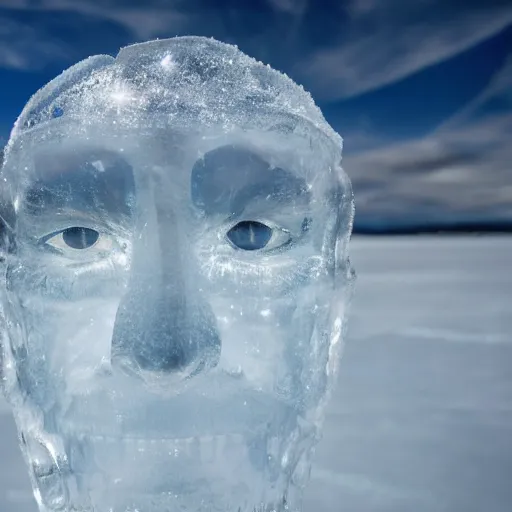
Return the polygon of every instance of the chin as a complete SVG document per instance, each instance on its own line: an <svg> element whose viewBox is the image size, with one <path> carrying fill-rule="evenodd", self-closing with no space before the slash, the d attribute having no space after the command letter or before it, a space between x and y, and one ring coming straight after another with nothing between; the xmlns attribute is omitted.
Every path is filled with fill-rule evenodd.
<svg viewBox="0 0 512 512"><path fill-rule="evenodd" d="M112 437L74 433L74 437L67 437L65 441L67 452L65 457L53 458L58 448L47 439L46 446L24 435L32 467L37 499L41 509L50 512L58 511L95 512L180 512L188 511L279 512L300 509L300 489L307 478L312 441L298 428L288 433L284 442L268 429L237 434L228 434L178 438L162 438Z"/></svg>

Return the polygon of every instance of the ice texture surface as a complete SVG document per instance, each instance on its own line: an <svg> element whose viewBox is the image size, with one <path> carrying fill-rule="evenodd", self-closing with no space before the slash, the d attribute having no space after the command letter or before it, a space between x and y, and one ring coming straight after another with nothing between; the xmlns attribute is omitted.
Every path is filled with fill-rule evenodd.
<svg viewBox="0 0 512 512"><path fill-rule="evenodd" d="M350 182L341 167L341 138L331 129L308 93L287 77L241 53L236 47L205 38L183 37L125 47L116 58L96 55L74 66L43 88L29 101L13 129L1 173L1 267L3 280L0 305L3 387L13 409L36 499L42 511L125 512L201 511L240 512L295 510L300 508L300 491L308 478L313 450L320 434L324 409L339 361L353 276L347 252L354 211Z"/></svg>

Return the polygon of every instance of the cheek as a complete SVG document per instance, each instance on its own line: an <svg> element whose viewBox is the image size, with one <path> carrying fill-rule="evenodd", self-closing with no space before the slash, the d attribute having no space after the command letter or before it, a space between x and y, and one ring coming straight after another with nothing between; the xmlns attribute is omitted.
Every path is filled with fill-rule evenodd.
<svg viewBox="0 0 512 512"><path fill-rule="evenodd" d="M24 319L28 352L34 355L31 359L36 366L43 365L45 378L62 391L73 394L85 394L92 391L96 381L94 377L109 367L112 334L118 305L118 301L110 300L84 300L68 304L59 303L47 305L41 308L25 308ZM39 356L36 361L35 354Z"/></svg>
<svg viewBox="0 0 512 512"><path fill-rule="evenodd" d="M318 281L309 284L305 283L291 292L276 296L248 294L244 296L239 294L236 301L230 296L213 298L210 303L217 319L218 328L222 341L222 350L219 366L230 374L242 376L254 389L273 393L277 391L285 397L296 401L311 375L318 371L319 365L325 367L325 336L318 342L315 332L325 333L328 328L327 316L331 299Z"/></svg>
<svg viewBox="0 0 512 512"><path fill-rule="evenodd" d="M286 353L290 336L290 319L293 313L293 308L282 303L269 304L266 300L260 301L256 300L251 303L246 299L235 301L230 298L218 298L212 302L212 308L217 319L217 326L222 342L221 357L219 363L220 368L233 375L240 374L253 388L263 391L272 391L283 367L288 363Z"/></svg>

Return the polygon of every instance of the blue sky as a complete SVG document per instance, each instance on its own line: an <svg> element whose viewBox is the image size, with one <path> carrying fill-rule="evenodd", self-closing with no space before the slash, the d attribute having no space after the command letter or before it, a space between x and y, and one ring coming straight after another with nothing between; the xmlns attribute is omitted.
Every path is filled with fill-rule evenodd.
<svg viewBox="0 0 512 512"><path fill-rule="evenodd" d="M353 181L356 194L358 226L390 228L412 224L448 225L459 222L512 222L512 2L507 1L403 0L95 0L1 0L0 5L0 80L2 95L0 106L0 137L7 138L11 126L31 94L65 68L83 58L98 53L116 54L121 46L158 37L193 34L211 36L238 45L245 52L285 72L312 92L329 122L344 138L344 166Z"/></svg>

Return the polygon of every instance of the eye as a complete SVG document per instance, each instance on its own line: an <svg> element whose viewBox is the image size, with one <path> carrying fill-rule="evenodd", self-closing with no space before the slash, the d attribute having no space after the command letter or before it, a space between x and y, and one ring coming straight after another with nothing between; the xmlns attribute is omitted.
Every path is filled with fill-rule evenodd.
<svg viewBox="0 0 512 512"><path fill-rule="evenodd" d="M273 248L282 245L290 240L289 234L279 229L274 229L260 222L254 221L241 221L228 231L227 237L232 244L236 247L243 250L250 251L259 250L265 248Z"/></svg>
<svg viewBox="0 0 512 512"><path fill-rule="evenodd" d="M109 251L112 247L112 243L111 239L95 230L89 228L76 226L68 228L50 236L45 239L45 244L62 251L68 251L70 250L78 252L93 249L99 252Z"/></svg>

